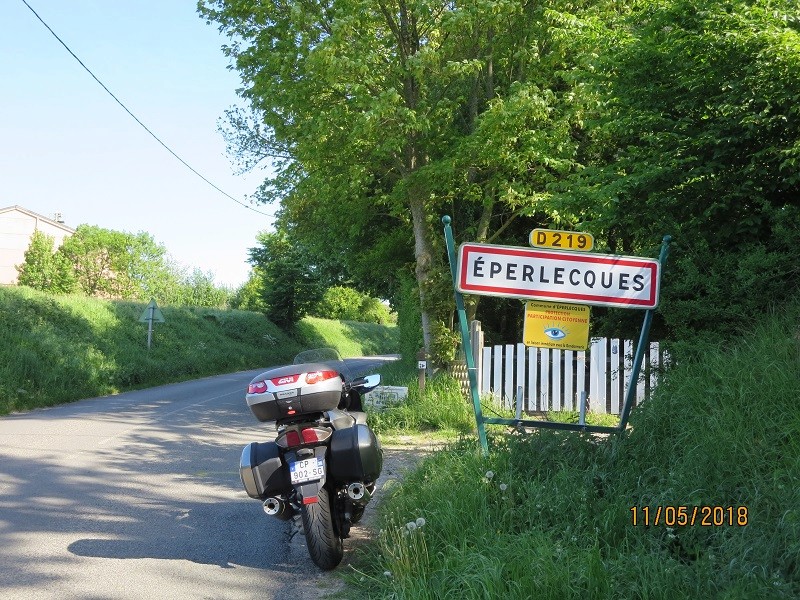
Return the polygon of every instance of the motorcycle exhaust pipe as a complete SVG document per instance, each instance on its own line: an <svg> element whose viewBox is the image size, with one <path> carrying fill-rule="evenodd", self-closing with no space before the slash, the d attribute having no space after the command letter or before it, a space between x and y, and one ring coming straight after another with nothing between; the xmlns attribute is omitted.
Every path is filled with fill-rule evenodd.
<svg viewBox="0 0 800 600"><path fill-rule="evenodd" d="M347 495L352 500L364 504L368 503L371 499L372 495L365 485L360 482L355 482L347 485Z"/></svg>
<svg viewBox="0 0 800 600"><path fill-rule="evenodd" d="M290 518L291 515L285 514L287 506L285 502L277 498L271 497L265 500L263 504L263 510L267 515L285 519Z"/></svg>

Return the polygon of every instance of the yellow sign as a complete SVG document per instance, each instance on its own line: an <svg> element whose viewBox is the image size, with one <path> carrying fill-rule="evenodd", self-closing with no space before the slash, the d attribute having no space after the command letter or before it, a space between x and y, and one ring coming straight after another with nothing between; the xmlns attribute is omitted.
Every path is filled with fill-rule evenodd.
<svg viewBox="0 0 800 600"><path fill-rule="evenodd" d="M535 301L526 303L523 337L524 345L531 346L569 350L584 350L588 347L590 307L585 305L565 304Z"/></svg>
<svg viewBox="0 0 800 600"><path fill-rule="evenodd" d="M569 250L588 251L592 250L594 243L593 237L587 233L542 229L534 229L530 235L530 245L535 247L564 249Z"/></svg>

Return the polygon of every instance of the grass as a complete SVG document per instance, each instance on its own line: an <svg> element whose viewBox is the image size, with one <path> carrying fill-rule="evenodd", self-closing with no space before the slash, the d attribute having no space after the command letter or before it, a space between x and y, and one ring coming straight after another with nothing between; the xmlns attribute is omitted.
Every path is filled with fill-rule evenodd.
<svg viewBox="0 0 800 600"><path fill-rule="evenodd" d="M343 357L349 357L382 354L391 354L399 352L399 339L395 325L382 325L370 323L331 320L314 317L305 317L295 327L294 335L308 348L329 347L335 347Z"/></svg>
<svg viewBox="0 0 800 600"><path fill-rule="evenodd" d="M663 379L654 397L631 413L631 429L624 434L601 439L587 434L543 430L530 435L508 434L492 427L489 457L483 457L473 434L437 453L385 494L379 506L381 534L356 562L347 597L408 599L505 598L615 598L670 599L693 598L752 599L800 597L800 413L795 405L800 393L800 342L795 335L799 306L765 321L732 348L709 347L680 363ZM724 524L701 526L702 509L694 525L676 523L677 508L653 523L658 506L669 507L733 507L732 513L722 512ZM643 525L643 506L651 509L650 524ZM424 518L423 527L406 526ZM633 507L640 523L633 526Z"/></svg>
<svg viewBox="0 0 800 600"><path fill-rule="evenodd" d="M147 349L147 325L137 321L145 308L145 303L107 301L79 296L51 296L23 287L3 287L0 293L0 414L46 406L133 389L223 373L263 367L289 362L300 351L313 345L334 346L345 356L394 351L394 329L376 325L348 324L313 318L299 327L320 332L319 337L308 336L298 340L286 334L260 314L251 312L165 306L161 308L167 322L155 325L151 350Z"/></svg>
<svg viewBox="0 0 800 600"><path fill-rule="evenodd" d="M405 386L409 388L408 398L402 403L376 411L368 410L370 426L383 437L400 434L409 430L423 433L434 432L438 438L452 439L461 434L472 431L475 425L474 416L471 406L460 393L458 381L448 376L440 376L429 379L426 384L424 393L420 393L417 376L401 378L397 375L403 372L401 367L385 367L381 376L385 384Z"/></svg>

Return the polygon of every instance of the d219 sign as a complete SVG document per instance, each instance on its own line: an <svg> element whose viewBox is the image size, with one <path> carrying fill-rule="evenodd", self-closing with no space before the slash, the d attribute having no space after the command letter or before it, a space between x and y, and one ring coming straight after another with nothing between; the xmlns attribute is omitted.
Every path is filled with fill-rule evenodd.
<svg viewBox="0 0 800 600"><path fill-rule="evenodd" d="M554 251L470 243L464 243L459 249L457 288L461 293L495 296L628 308L653 309L659 304L660 264L657 260L624 256Z"/></svg>

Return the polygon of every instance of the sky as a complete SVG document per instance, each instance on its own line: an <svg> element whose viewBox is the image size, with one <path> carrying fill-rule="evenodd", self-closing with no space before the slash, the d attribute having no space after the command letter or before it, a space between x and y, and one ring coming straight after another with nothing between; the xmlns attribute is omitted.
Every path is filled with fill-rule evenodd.
<svg viewBox="0 0 800 600"><path fill-rule="evenodd" d="M0 1L0 207L18 205L51 218L58 212L70 228L86 223L112 230L149 233L181 267L212 273L217 284L235 287L246 281L249 272L248 249L255 246L257 232L272 229L272 218L248 209L221 194L180 163L125 112L41 23L22 0ZM248 199L267 175L266 171L237 175L217 126L229 107L245 104L235 93L242 83L220 48L228 40L196 13L196 0L26 0L35 11L97 77L137 118L188 164L228 194L263 213L274 214L275 206L252 204Z"/></svg>

